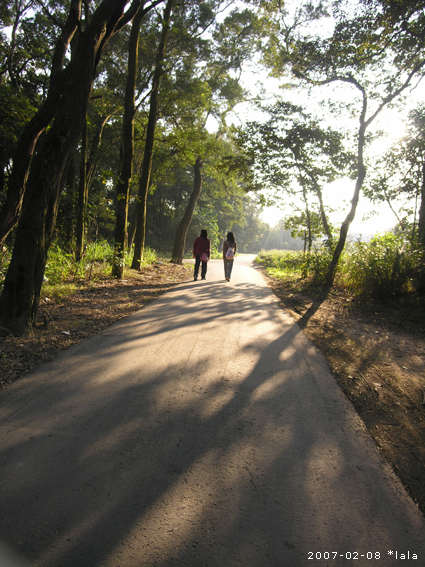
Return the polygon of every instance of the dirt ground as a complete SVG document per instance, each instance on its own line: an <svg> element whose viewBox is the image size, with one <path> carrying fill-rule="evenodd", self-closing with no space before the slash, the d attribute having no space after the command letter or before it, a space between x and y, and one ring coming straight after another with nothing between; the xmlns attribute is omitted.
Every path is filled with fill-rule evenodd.
<svg viewBox="0 0 425 567"><path fill-rule="evenodd" d="M298 291L293 285L266 277L267 282L311 340L325 356L341 388L352 402L388 461L402 481L421 510L425 513L425 329L415 325L401 325L389 311L378 306L368 306L367 310L361 308L342 293L335 291L324 301L314 299L314 295ZM78 292L57 302L43 297L40 307L37 328L32 335L26 337L0 336L0 388L5 387L43 361L50 359L60 351L97 333L105 327L139 309L177 283L191 279L192 267L158 263L139 272L132 272L122 281L107 279L82 283Z"/></svg>

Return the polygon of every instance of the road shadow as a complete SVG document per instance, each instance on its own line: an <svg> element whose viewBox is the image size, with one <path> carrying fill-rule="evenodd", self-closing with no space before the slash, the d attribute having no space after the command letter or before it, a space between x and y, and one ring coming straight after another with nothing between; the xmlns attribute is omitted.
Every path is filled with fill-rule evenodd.
<svg viewBox="0 0 425 567"><path fill-rule="evenodd" d="M154 306L118 322L101 334L73 348L0 395L2 405L0 447L0 527L3 538L40 567L180 566L249 567L309 566L309 553L369 551L379 541L370 533L370 517L382 543L400 549L406 537L385 518L395 516L407 531L413 520L393 495L393 486L382 477L382 462L366 459L372 445L328 371L326 363L295 324L276 307L276 302L267 289L248 283L226 288L226 299L216 281L199 287L187 283L157 300ZM140 352L141 363L129 368L117 365L116 354L124 352L128 355ZM192 342L189 356L178 356L178 336ZM360 565L354 555L344 556L331 565ZM176 360L168 362L163 353L172 348ZM233 345L231 356L222 348L229 340ZM93 348L99 353L94 363ZM221 332L213 335L218 324Z"/></svg>

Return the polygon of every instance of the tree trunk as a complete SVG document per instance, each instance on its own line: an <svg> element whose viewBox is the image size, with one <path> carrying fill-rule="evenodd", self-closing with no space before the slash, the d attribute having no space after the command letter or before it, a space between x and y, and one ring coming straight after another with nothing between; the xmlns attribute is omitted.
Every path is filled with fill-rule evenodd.
<svg viewBox="0 0 425 567"><path fill-rule="evenodd" d="M176 232L171 261L176 264L183 264L183 259L187 233L191 223L198 198L200 194L202 186L202 169L203 163L201 157L198 157L194 167L194 181L193 190L191 195L183 217Z"/></svg>
<svg viewBox="0 0 425 567"><path fill-rule="evenodd" d="M174 0L168 0L164 11L162 32L156 60L156 65L153 78L148 121L141 177L140 176L137 208L137 226L134 239L134 254L131 268L136 270L140 269L141 262L143 258L143 253L145 246L147 201L151 172L156 123L157 119L159 90L161 77L163 72L163 61L165 56L169 29L172 9L174 4Z"/></svg>
<svg viewBox="0 0 425 567"><path fill-rule="evenodd" d="M418 226L418 231L419 243L425 250L425 160L423 157L422 170L421 195L421 199L419 211Z"/></svg>
<svg viewBox="0 0 425 567"><path fill-rule="evenodd" d="M303 199L305 204L305 208L307 228L304 235L304 255L306 250L311 251L312 243L312 236L311 217L308 205L307 192L305 184L304 178L300 170L300 182L302 187Z"/></svg>
<svg viewBox="0 0 425 567"><path fill-rule="evenodd" d="M131 216L130 227L129 226L128 237L127 246L128 252L130 252L132 247L135 236L136 229L137 227L137 207L135 207Z"/></svg>
<svg viewBox="0 0 425 567"><path fill-rule="evenodd" d="M333 244L333 238L331 230L329 226L324 206L322 193L321 189L315 179L311 176L312 181L319 201L319 206L322 223L323 228L326 235L328 239L328 248L332 248Z"/></svg>
<svg viewBox="0 0 425 567"><path fill-rule="evenodd" d="M66 242L71 243L71 250L72 248L72 244L74 240L76 231L75 220L77 216L76 207L74 206L76 194L77 193L76 186L76 153L74 152L70 160L67 168L64 174L65 180L64 186L67 188L71 197L72 206L71 217L67 234L66 238Z"/></svg>
<svg viewBox="0 0 425 567"><path fill-rule="evenodd" d="M121 165L121 171L116 189L117 193L116 225L115 230L114 260L112 271L114 277L121 279L124 272L125 256L127 239L128 207L131 175L132 177L134 150L134 126L135 104L135 91L137 78L140 29L143 16L140 14L134 18L129 40L128 55L128 69L125 95L123 125L123 145Z"/></svg>
<svg viewBox="0 0 425 567"><path fill-rule="evenodd" d="M97 130L93 138L90 151L88 158L87 165L87 188L89 191L92 185L95 174L98 164L98 151L100 146L104 127L106 123L110 117L110 114L101 118L100 122L97 126Z"/></svg>
<svg viewBox="0 0 425 567"><path fill-rule="evenodd" d="M85 31L80 34L75 53L63 76L61 104L54 121L33 161L22 206L21 218L16 235L14 251L6 277L2 294L0 298L0 326L18 334L24 333L35 323L47 256L57 215L62 176L80 138L86 117L88 104L97 64L103 48L110 37L119 26L127 0L103 0L94 14L91 22Z"/></svg>
<svg viewBox="0 0 425 567"><path fill-rule="evenodd" d="M79 187L77 213L76 232L76 247L75 258L77 262L81 261L84 253L85 230L88 195L87 186L87 118L86 118L83 129L81 149L81 161L79 181Z"/></svg>
<svg viewBox="0 0 425 567"><path fill-rule="evenodd" d="M40 136L45 130L56 114L62 96L65 83L63 75L63 67L65 55L72 38L77 30L80 22L82 0L72 0L68 17L56 46L52 61L52 67L48 94L44 103L25 128L19 140L13 161L13 167L6 201L0 212L0 246L17 223L21 209L28 178L30 167L36 144Z"/></svg>
<svg viewBox="0 0 425 567"><path fill-rule="evenodd" d="M325 291L329 291L333 285L336 271L340 257L345 246L347 235L351 222L354 220L360 193L361 188L366 175L366 169L364 164L363 155L365 140L366 125L362 116L360 123L358 146L358 173L350 210L340 229L340 236L334 251L334 253L327 272L325 286ZM366 109L364 103L363 117Z"/></svg>

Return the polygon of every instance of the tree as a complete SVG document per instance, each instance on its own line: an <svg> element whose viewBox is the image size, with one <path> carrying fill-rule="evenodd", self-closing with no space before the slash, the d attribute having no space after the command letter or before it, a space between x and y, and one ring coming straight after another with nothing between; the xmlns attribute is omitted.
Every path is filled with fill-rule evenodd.
<svg viewBox="0 0 425 567"><path fill-rule="evenodd" d="M15 151L6 200L0 212L0 244L3 242L18 220L27 183L29 171L37 140L52 120L60 104L65 82L63 77L66 52L77 29L81 18L81 0L73 0L70 7L67 18L61 29L52 58L49 86L47 96L40 108L25 127L21 135ZM11 48L8 58L11 60L15 50Z"/></svg>
<svg viewBox="0 0 425 567"><path fill-rule="evenodd" d="M412 43L415 17L411 19L409 32L404 32L402 21L398 26L388 25L377 1L369 0L361 10L361 4L353 17L351 5L345 13L345 5L337 2L333 5L335 25L331 33L319 32L316 36L287 33L288 27L283 26L283 32L275 33L266 54L266 59L276 75L283 75L290 67L295 78L314 87L342 84L351 88L353 95L350 102L345 105L348 113L356 112L359 124L356 131L357 147L356 181L349 212L341 225L340 232L326 278L326 290L331 288L340 257L344 248L349 227L355 216L361 190L366 174L364 155L367 144L366 133L379 114L410 86L414 78L422 76L425 60L422 38ZM308 14L311 7L307 5L300 10Z"/></svg>
<svg viewBox="0 0 425 567"><path fill-rule="evenodd" d="M404 231L412 242L419 242L420 246L425 250L425 107L421 105L410 112L407 124L407 134L390 148L371 165L371 174L364 190L365 196L373 202L385 202L394 214L398 229Z"/></svg>
<svg viewBox="0 0 425 567"><path fill-rule="evenodd" d="M129 41L128 52L128 66L124 105L122 141L122 147L121 170L116 189L117 195L116 225L114 254L113 275L118 278L122 278L123 274L126 245L128 209L128 205L130 193L130 182L133 171L134 141L134 118L136 110L135 103L135 95L138 67L139 38L143 15L141 11L133 20Z"/></svg>
<svg viewBox="0 0 425 567"><path fill-rule="evenodd" d="M220 125L217 138L224 136L227 130L226 117L236 104L244 100L246 96L238 80L232 73L241 71L243 62L250 58L253 53L253 39L256 26L256 18L252 11L248 10L240 11L234 10L216 29L212 35L215 46L206 68L206 73L211 94L206 105L207 118L211 115L220 117ZM176 232L171 261L177 263L182 263L187 235L202 185L200 175L197 171L197 164L202 162L202 158L198 157L195 166L195 175L194 188L187 205L185 212ZM204 159L210 159L205 153Z"/></svg>
<svg viewBox="0 0 425 567"><path fill-rule="evenodd" d="M256 196L252 196L251 192L243 195L242 200L243 213L237 221L229 225L231 230L236 236L239 252L243 252L252 254L261 250L264 241L264 237L270 226L261 219L261 215L263 207Z"/></svg>
<svg viewBox="0 0 425 567"><path fill-rule="evenodd" d="M139 183L138 202L136 212L137 222L137 226L135 234L135 244L132 268L138 270L142 260L145 240L146 228L146 206L151 174L153 150L157 118L159 91L161 78L163 71L163 63L166 51L172 8L173 10L174 0L168 0L164 11L162 31L157 54L155 70L152 83L149 112L141 177Z"/></svg>
<svg viewBox="0 0 425 567"><path fill-rule="evenodd" d="M193 215L202 187L202 169L203 165L202 158L198 157L194 166L194 175L193 190L190 196L189 201L182 219L180 222L176 232L172 254L171 262L178 264L182 264L187 233L192 220Z"/></svg>
<svg viewBox="0 0 425 567"><path fill-rule="evenodd" d="M35 323L48 249L51 241L57 213L63 174L82 133L96 68L104 48L112 35L133 19L140 8L147 12L160 2L153 2L146 6L134 0L125 12L127 1L104 0L99 4L85 29L81 30L81 2L73 0L68 18L71 29L65 36L67 45L78 29L78 41L71 60L64 71L62 61L67 49L59 49L55 56L60 57L61 62L54 61L52 66L51 87L56 81L52 103L46 111L50 122L54 115L54 120L31 164L12 259L6 276L3 292L0 298L0 326L17 333L25 332ZM27 172L37 136L33 128L20 150L32 149L14 162L13 172L22 158ZM43 117L41 126L46 127L46 117ZM64 46L63 36L59 43Z"/></svg>
<svg viewBox="0 0 425 567"><path fill-rule="evenodd" d="M254 163L254 168L258 182L269 188L274 188L276 202L285 200L290 196L300 195L304 204L307 234L313 229L309 224L309 200L311 195L317 199L321 218L322 234L326 235L328 245L332 246L333 237L331 227L328 220L322 192L322 186L351 173L352 157L345 149L343 133L322 125L319 120L313 118L303 107L280 101L269 107L259 107L270 118L261 122L249 122L239 130L238 143L248 160Z"/></svg>

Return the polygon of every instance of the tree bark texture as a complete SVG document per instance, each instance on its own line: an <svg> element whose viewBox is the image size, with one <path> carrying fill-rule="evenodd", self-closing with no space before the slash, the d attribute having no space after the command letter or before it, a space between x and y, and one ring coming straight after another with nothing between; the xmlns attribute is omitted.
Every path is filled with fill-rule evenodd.
<svg viewBox="0 0 425 567"><path fill-rule="evenodd" d="M175 236L171 261L176 264L183 264L183 259L187 233L191 223L196 205L198 199L202 188L202 169L203 163L201 157L198 157L194 166L194 179L193 190L188 203L183 217L179 225Z"/></svg>
<svg viewBox="0 0 425 567"><path fill-rule="evenodd" d="M136 230L134 240L134 254L131 269L139 270L143 258L143 254L145 246L147 199L149 188L152 164L153 149L158 109L158 103L160 83L163 70L163 61L165 56L172 9L174 4L174 0L168 0L164 11L162 32L156 60L156 64L152 84L152 89L150 99L150 105L144 153L141 176L139 182L138 200L136 209L137 221Z"/></svg>
<svg viewBox="0 0 425 567"><path fill-rule="evenodd" d="M75 258L77 262L81 261L84 253L85 230L86 222L86 217L88 197L87 176L87 118L84 124L82 137L81 150L81 158L79 184L76 230L76 247Z"/></svg>
<svg viewBox="0 0 425 567"><path fill-rule="evenodd" d="M425 157L423 157L422 169L421 192L421 198L419 210L418 227L418 231L419 243L425 251Z"/></svg>
<svg viewBox="0 0 425 567"><path fill-rule="evenodd" d="M80 34L75 53L64 74L61 102L56 114L55 119L33 161L30 172L23 202L20 222L17 230L13 255L6 277L3 292L0 298L0 326L18 334L24 333L35 323L47 256L57 215L62 176L80 138L86 117L88 104L97 63L103 48L123 17L126 0L104 0L94 14L90 24L85 31Z"/></svg>
<svg viewBox="0 0 425 567"><path fill-rule="evenodd" d="M137 78L140 29L143 16L140 12L133 20L129 41L128 54L128 68L125 95L123 123L123 144L122 151L121 170L116 189L117 193L116 225L115 232L114 260L112 273L114 277L121 279L123 277L125 256L127 239L128 211L128 207L130 192L130 182L133 168L134 148L134 126L135 104L135 93Z"/></svg>
<svg viewBox="0 0 425 567"><path fill-rule="evenodd" d="M63 66L66 52L71 41L78 28L81 17L81 8L82 0L72 0L68 17L56 46L52 61L52 67L48 94L45 102L24 129L19 141L13 161L13 166L6 201L0 212L0 245L3 243L9 233L17 224L22 205L32 159L38 139L53 119L60 104L65 84Z"/></svg>
<svg viewBox="0 0 425 567"><path fill-rule="evenodd" d="M336 245L332 259L330 263L326 277L325 287L325 291L329 291L333 285L336 271L340 257L345 246L348 231L351 223L355 217L358 202L361 188L366 175L366 169L364 163L363 155L365 142L365 138L366 124L362 117L360 124L358 144L358 170L356 183L350 210L341 226L339 239ZM363 117L365 113L366 106L364 106Z"/></svg>

